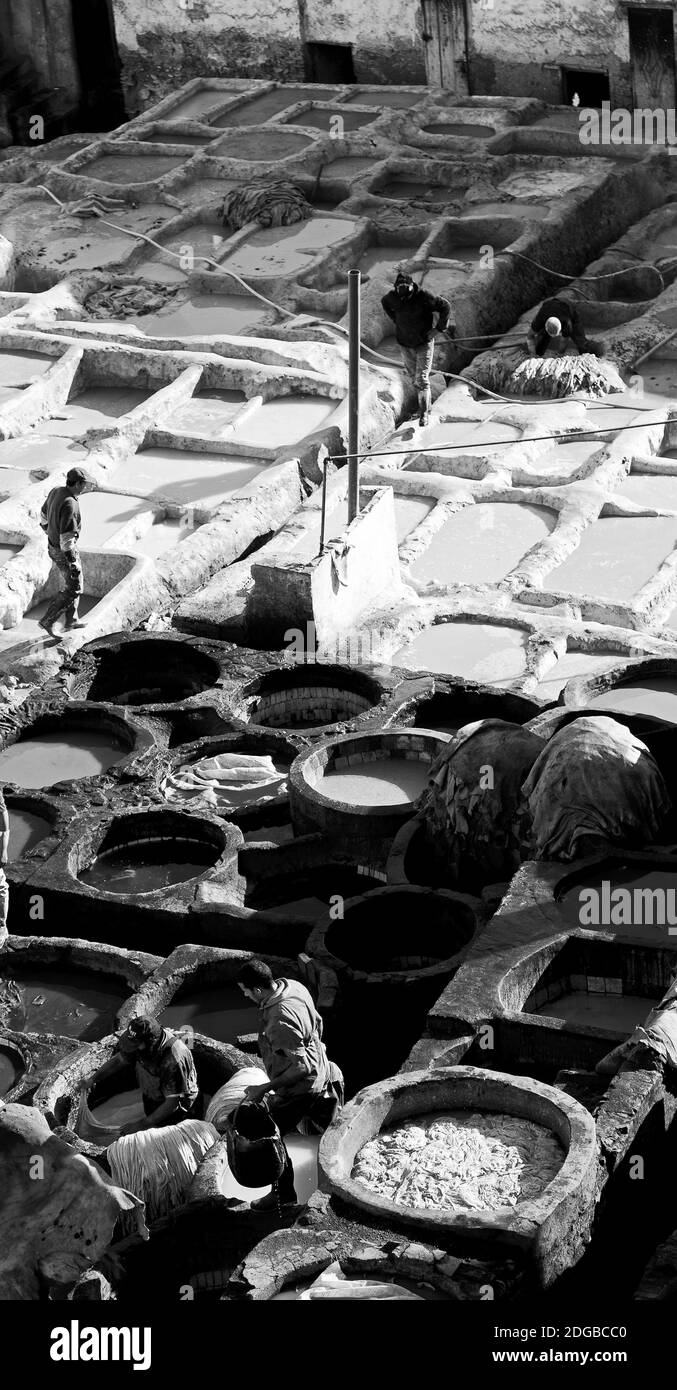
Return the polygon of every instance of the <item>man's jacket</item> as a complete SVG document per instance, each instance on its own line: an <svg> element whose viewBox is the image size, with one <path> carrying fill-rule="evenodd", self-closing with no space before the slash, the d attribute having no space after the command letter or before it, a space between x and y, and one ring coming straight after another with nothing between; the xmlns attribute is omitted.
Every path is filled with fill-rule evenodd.
<svg viewBox="0 0 677 1390"><path fill-rule="evenodd" d="M326 1090L330 1080L329 1064L322 1038L323 1024L308 990L300 982L282 980L283 989L259 1008L259 1047L265 1069L279 1099L290 1099L305 1095L320 1095Z"/></svg>
<svg viewBox="0 0 677 1390"><path fill-rule="evenodd" d="M389 292L380 301L385 312L395 325L397 342L403 347L415 349L422 347L433 340L436 329L444 330L447 325L451 309L450 303L442 297L434 296L424 289L417 287L409 297L402 300L394 290Z"/></svg>
<svg viewBox="0 0 677 1390"><path fill-rule="evenodd" d="M68 487L62 486L50 490L42 508L40 518L41 529L46 532L49 545L68 553L75 549L81 528L81 516L79 503Z"/></svg>

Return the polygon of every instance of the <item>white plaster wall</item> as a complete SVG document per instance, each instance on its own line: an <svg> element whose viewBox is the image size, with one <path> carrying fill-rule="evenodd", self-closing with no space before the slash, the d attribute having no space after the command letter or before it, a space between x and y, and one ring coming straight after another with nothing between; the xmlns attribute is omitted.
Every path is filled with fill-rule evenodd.
<svg viewBox="0 0 677 1390"><path fill-rule="evenodd" d="M597 58L605 67L611 57L618 61L629 61L629 44L626 11L611 0L540 0L493 0L493 8L484 9L476 0L468 0L471 43L477 54L508 63L528 63L569 62L578 57Z"/></svg>
<svg viewBox="0 0 677 1390"><path fill-rule="evenodd" d="M355 45L367 48L384 47L403 41L407 43L420 43L416 22L421 7L415 0L357 0L307 0L305 38L310 41Z"/></svg>

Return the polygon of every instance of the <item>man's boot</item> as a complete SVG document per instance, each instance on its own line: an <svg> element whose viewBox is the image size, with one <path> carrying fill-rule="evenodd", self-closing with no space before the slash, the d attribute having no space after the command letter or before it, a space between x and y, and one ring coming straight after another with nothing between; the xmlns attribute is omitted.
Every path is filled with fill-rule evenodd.
<svg viewBox="0 0 677 1390"><path fill-rule="evenodd" d="M431 394L429 389L425 391L419 391L418 395L419 407L419 426L426 426L429 421L431 402Z"/></svg>

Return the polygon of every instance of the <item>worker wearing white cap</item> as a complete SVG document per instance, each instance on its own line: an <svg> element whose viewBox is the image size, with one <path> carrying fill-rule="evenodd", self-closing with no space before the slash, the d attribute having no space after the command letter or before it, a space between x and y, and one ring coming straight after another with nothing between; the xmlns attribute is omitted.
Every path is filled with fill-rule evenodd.
<svg viewBox="0 0 677 1390"><path fill-rule="evenodd" d="M549 348L562 351L583 353L592 351L580 322L576 306L563 298L552 298L544 301L532 322L528 336L528 348L531 356L543 356Z"/></svg>

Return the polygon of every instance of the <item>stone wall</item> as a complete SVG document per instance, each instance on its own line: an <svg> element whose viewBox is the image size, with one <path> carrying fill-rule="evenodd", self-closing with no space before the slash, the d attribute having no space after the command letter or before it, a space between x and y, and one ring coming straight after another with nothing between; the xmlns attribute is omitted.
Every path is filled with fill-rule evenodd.
<svg viewBox="0 0 677 1390"><path fill-rule="evenodd" d="M627 11L612 0L601 0L592 7L584 0L571 0L565 5L555 0L490 0L490 7L468 1L470 90L474 94L497 94L538 97L555 104L562 102L560 65L608 70L612 106L632 106Z"/></svg>

